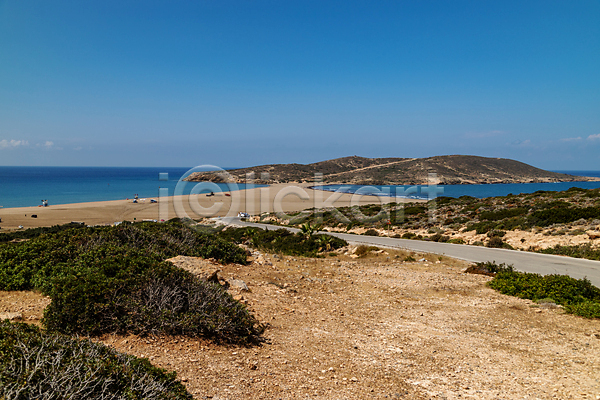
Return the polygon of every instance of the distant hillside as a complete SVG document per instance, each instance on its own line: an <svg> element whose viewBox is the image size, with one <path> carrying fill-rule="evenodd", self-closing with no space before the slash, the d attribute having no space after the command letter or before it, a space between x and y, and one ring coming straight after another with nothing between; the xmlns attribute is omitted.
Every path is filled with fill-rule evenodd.
<svg viewBox="0 0 600 400"><path fill-rule="evenodd" d="M190 181L202 181L223 182L230 180L239 183L245 182L247 173L254 173L255 183L270 184L276 183L313 182L315 173L323 173L323 183L332 184L382 185L394 184L399 185L426 184L429 173L436 173L440 184L530 183L598 180L598 178L582 177L546 171L515 160L474 156L449 155L424 158L368 158L352 156L309 164L275 164L230 170L231 179L222 173L206 172L193 173L186 179ZM261 173L269 173L269 179L261 179Z"/></svg>

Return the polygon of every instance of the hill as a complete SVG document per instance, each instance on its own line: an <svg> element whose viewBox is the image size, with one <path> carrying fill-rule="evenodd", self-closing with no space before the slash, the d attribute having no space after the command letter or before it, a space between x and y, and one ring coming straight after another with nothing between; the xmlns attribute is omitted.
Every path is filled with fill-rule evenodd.
<svg viewBox="0 0 600 400"><path fill-rule="evenodd" d="M332 184L385 185L391 184L402 185L426 184L430 173L436 173L440 184L532 183L599 180L595 178L575 176L543 170L521 162L509 159L459 155L448 155L425 158L367 158L355 156L346 157L309 164L275 164L236 169L228 171L229 177L225 173L209 172L199 172L191 174L186 180L191 181L233 182L241 183L246 182L246 173L254 173L255 183L270 184L277 183L314 182L315 173L323 173L323 183ZM268 172L268 179L260 175Z"/></svg>

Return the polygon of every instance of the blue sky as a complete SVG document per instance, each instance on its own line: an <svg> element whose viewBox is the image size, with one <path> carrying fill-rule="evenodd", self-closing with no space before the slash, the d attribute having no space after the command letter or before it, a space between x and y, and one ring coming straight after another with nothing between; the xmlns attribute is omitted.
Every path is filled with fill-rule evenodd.
<svg viewBox="0 0 600 400"><path fill-rule="evenodd" d="M447 154L469 154L517 159L545 169L600 169L600 2L595 1L260 1L126 1L0 0L0 165L147 166L192 166L206 163L227 167L293 162L306 163L350 155L370 157L423 157Z"/></svg>

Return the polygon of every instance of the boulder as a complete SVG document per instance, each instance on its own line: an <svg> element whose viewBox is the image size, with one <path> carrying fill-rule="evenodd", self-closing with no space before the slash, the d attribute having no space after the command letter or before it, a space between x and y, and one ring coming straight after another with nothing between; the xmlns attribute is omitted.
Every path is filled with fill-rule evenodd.
<svg viewBox="0 0 600 400"><path fill-rule="evenodd" d="M23 317L22 313L18 312L4 312L0 313L0 320L18 321L23 319Z"/></svg>
<svg viewBox="0 0 600 400"><path fill-rule="evenodd" d="M600 239L600 232L599 232L590 231L586 232L590 240L599 239Z"/></svg>
<svg viewBox="0 0 600 400"><path fill-rule="evenodd" d="M250 290L244 281L243 281L239 279L231 278L226 281L228 284L230 289L234 291L241 292L249 292Z"/></svg>
<svg viewBox="0 0 600 400"><path fill-rule="evenodd" d="M178 256L167 260L176 266L185 270L197 276L201 279L210 282L219 283L219 278L218 274L221 270L218 263L214 261L204 259L198 257Z"/></svg>

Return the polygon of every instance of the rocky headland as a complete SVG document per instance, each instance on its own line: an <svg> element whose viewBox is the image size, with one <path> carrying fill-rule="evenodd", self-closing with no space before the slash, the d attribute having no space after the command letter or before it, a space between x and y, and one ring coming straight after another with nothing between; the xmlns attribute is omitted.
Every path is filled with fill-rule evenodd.
<svg viewBox="0 0 600 400"><path fill-rule="evenodd" d="M386 185L416 185L427 184L431 173L437 174L437 183L445 185L460 184L527 183L567 182L574 181L596 181L600 178L577 176L543 170L515 160L464 155L447 155L424 158L367 158L355 156L346 157L309 164L274 164L229 170L225 172L195 172L187 177L186 181L209 181L219 183L228 182L245 183L251 180L256 184L301 183L315 182L315 174L323 174L316 181L328 184Z"/></svg>

